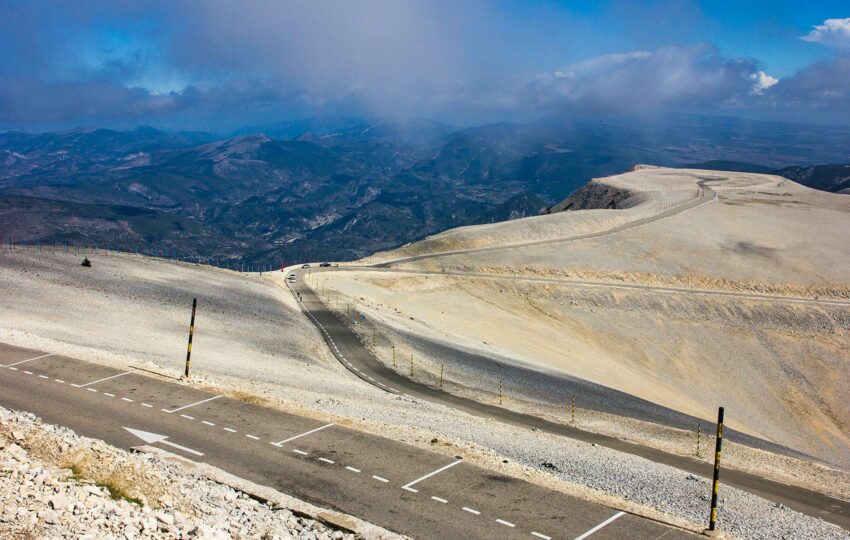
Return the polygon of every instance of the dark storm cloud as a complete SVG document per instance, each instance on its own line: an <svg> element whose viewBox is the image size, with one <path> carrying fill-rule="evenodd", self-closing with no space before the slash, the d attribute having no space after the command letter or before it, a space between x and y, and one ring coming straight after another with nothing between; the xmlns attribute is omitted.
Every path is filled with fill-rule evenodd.
<svg viewBox="0 0 850 540"><path fill-rule="evenodd" d="M544 10L520 21L512 17L513 3L497 9L492 3L368 0L360 2L300 2L259 0L251 2L85 2L8 2L0 19L0 127L25 127L144 123L198 129L223 129L314 114L434 117L459 123L531 116L553 112L627 112L668 109L709 111L816 109L847 107L847 59L839 49L837 59L810 67L780 83L762 71L757 60L723 56L713 45L661 46L589 57L572 53L583 38L581 26L565 16L542 24L549 14ZM812 42L836 44L841 27L831 22L805 38ZM545 56L548 67L538 63Z"/></svg>

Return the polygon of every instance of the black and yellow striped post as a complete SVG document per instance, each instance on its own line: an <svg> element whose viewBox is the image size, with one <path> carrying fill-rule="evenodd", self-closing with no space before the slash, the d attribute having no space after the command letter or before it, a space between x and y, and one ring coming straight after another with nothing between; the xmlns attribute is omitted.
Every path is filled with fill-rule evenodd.
<svg viewBox="0 0 850 540"><path fill-rule="evenodd" d="M718 414L716 437L716 445L713 478L709 526L708 531L714 531L716 526L717 512L717 504L719 484L720 465L724 414L724 407L719 407Z"/></svg>
<svg viewBox="0 0 850 540"><path fill-rule="evenodd" d="M188 346L185 367L185 377L189 377L190 362L195 321L196 310L197 302L197 298L193 298L193 301L191 317L189 333Z"/></svg>

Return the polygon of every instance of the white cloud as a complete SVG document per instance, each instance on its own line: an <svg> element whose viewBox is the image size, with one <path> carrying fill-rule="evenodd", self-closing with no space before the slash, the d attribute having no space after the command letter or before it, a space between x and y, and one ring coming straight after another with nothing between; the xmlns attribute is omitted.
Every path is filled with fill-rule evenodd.
<svg viewBox="0 0 850 540"><path fill-rule="evenodd" d="M850 49L850 18L842 19L827 19L821 25L816 25L812 31L801 39L805 41L818 43L839 49Z"/></svg>
<svg viewBox="0 0 850 540"><path fill-rule="evenodd" d="M761 94L766 90L776 85L779 81L765 72L760 70L756 73L753 73L750 78L753 82L752 94Z"/></svg>

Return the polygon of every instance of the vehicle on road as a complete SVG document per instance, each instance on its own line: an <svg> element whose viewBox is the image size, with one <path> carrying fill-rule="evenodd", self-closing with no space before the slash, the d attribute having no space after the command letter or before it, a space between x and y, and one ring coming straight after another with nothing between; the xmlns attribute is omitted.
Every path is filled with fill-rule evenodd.
<svg viewBox="0 0 850 540"><path fill-rule="evenodd" d="M328 262L324 262L319 265L321 267L329 267L332 265Z"/></svg>
<svg viewBox="0 0 850 540"><path fill-rule="evenodd" d="M296 282L296 275L293 273L292 273L288 275L287 278L288 281L293 283Z"/></svg>
<svg viewBox="0 0 850 540"><path fill-rule="evenodd" d="M306 263L301 266L302 269L310 268L310 264L306 264Z"/></svg>

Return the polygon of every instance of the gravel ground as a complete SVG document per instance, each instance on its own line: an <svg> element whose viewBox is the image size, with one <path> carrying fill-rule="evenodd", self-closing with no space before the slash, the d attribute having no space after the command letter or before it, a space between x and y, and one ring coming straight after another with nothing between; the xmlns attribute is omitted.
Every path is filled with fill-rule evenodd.
<svg viewBox="0 0 850 540"><path fill-rule="evenodd" d="M263 504L242 493L189 472L177 465L164 462L152 456L128 453L94 440L79 437L67 429L40 423L33 415L13 412L0 407L0 538L89 538L93 539L178 538L224 539L235 538L351 540L359 536L328 528L319 522L295 515L287 509ZM121 490L126 490L125 497L120 497ZM109 477L105 480L97 480L104 475Z"/></svg>

